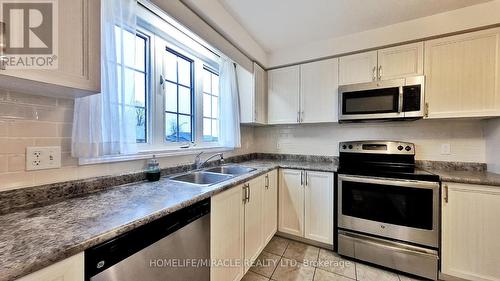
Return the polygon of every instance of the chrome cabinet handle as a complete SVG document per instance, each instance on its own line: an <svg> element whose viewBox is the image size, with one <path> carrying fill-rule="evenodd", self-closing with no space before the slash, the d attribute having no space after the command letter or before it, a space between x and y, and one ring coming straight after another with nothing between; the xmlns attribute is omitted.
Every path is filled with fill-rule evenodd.
<svg viewBox="0 0 500 281"><path fill-rule="evenodd" d="M382 66L381 64L378 68L378 79L381 80L382 76Z"/></svg>
<svg viewBox="0 0 500 281"><path fill-rule="evenodd" d="M301 171L301 185L302 187L304 183L303 182L303 171Z"/></svg>
<svg viewBox="0 0 500 281"><path fill-rule="evenodd" d="M377 73L376 75L377 68L375 65L372 70L372 79L374 82L377 78Z"/></svg>
<svg viewBox="0 0 500 281"><path fill-rule="evenodd" d="M250 201L250 193L249 184L247 183L248 184L244 184L243 187L244 193L243 197L243 201L245 204Z"/></svg>
<svg viewBox="0 0 500 281"><path fill-rule="evenodd" d="M448 203L449 199L448 190L448 185L445 184L443 187L444 189L444 199L445 203Z"/></svg>
<svg viewBox="0 0 500 281"><path fill-rule="evenodd" d="M266 179L265 184L266 189L269 189L269 176L268 173L265 177L265 181Z"/></svg>
<svg viewBox="0 0 500 281"><path fill-rule="evenodd" d="M297 123L301 123L300 122L301 115L299 110L297 113Z"/></svg>
<svg viewBox="0 0 500 281"><path fill-rule="evenodd" d="M304 112L303 110L300 115L300 123L302 123L303 122Z"/></svg>
<svg viewBox="0 0 500 281"><path fill-rule="evenodd" d="M308 186L308 173L309 172L305 171L305 186Z"/></svg>

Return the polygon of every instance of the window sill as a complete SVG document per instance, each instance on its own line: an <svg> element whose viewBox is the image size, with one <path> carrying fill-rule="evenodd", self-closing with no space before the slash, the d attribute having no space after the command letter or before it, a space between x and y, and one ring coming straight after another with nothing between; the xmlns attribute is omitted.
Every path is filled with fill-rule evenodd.
<svg viewBox="0 0 500 281"><path fill-rule="evenodd" d="M211 153L230 151L234 150L233 148L223 147L195 147L193 148L165 150L144 150L139 152L135 154L125 155L119 155L105 156L93 158L79 158L78 164L81 166L86 165L98 164L120 162L149 159L153 157L153 154L157 158L177 156L194 155L200 153L200 152Z"/></svg>

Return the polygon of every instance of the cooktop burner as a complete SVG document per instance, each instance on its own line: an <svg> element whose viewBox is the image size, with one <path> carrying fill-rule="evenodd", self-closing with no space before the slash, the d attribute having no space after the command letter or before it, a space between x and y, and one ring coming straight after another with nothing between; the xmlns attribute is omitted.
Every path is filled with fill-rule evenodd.
<svg viewBox="0 0 500 281"><path fill-rule="evenodd" d="M355 142L346 142L340 143L339 172L341 174L357 175L373 177L394 178L401 179L427 181L439 181L439 176L419 168L415 168L415 146L411 143L395 141L357 141Z"/></svg>

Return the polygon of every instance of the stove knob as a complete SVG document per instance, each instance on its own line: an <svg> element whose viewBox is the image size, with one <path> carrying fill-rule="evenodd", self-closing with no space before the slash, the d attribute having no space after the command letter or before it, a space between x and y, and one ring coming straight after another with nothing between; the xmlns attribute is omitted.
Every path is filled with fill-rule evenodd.
<svg viewBox="0 0 500 281"><path fill-rule="evenodd" d="M405 150L408 151L412 150L411 149L411 147L410 146L406 146Z"/></svg>
<svg viewBox="0 0 500 281"><path fill-rule="evenodd" d="M405 148L404 147L400 145L400 146L397 147L398 150L401 151Z"/></svg>
<svg viewBox="0 0 500 281"><path fill-rule="evenodd" d="M344 149L347 149L347 147L348 146L344 145L343 144L342 149L346 150Z"/></svg>
<svg viewBox="0 0 500 281"><path fill-rule="evenodd" d="M348 149L353 149L353 146L351 145L347 146L350 148Z"/></svg>

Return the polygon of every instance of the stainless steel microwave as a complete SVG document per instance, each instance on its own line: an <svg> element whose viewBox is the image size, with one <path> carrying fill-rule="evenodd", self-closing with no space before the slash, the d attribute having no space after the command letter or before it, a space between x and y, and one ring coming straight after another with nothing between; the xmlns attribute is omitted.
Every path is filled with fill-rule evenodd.
<svg viewBox="0 0 500 281"><path fill-rule="evenodd" d="M339 121L387 120L410 119L418 119L424 116L424 88L425 76L416 76L405 78L340 86L339 89Z"/></svg>

